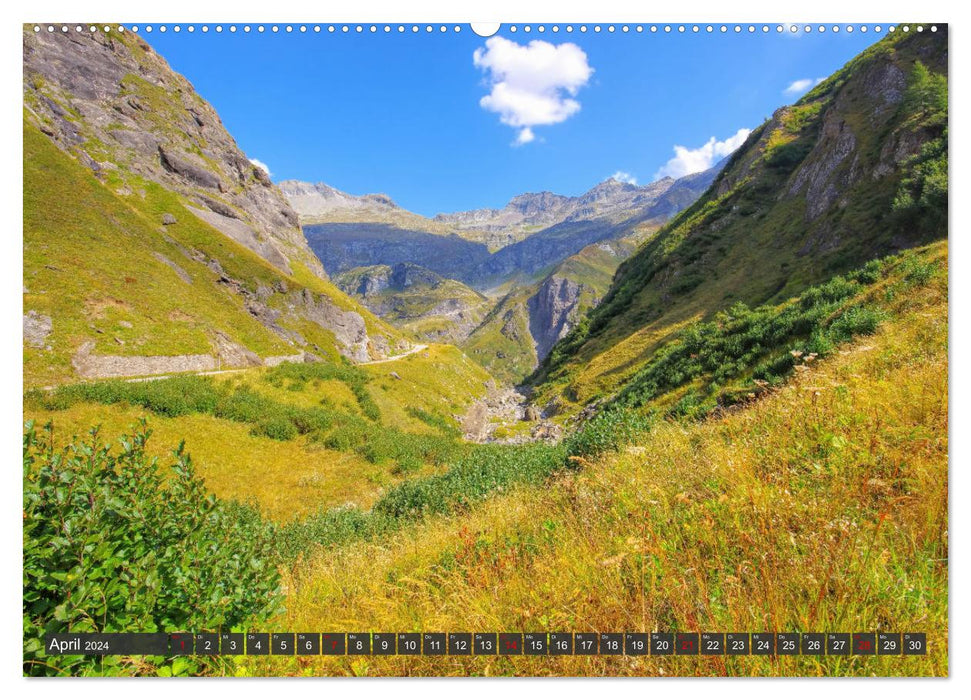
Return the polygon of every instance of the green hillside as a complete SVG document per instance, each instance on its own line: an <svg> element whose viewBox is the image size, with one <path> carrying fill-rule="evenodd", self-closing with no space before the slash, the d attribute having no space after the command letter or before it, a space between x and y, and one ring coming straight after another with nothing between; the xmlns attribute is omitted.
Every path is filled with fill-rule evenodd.
<svg viewBox="0 0 971 700"><path fill-rule="evenodd" d="M749 307L779 303L818 283L886 254L945 237L947 192L947 34L897 34L871 47L792 106L781 108L735 153L707 193L665 227L621 265L601 305L554 349L532 379L538 388L538 400L566 413L613 394L650 361L663 342L671 340L686 326L740 303Z"/></svg>
<svg viewBox="0 0 971 700"><path fill-rule="evenodd" d="M599 303L610 287L613 276L621 262L644 240L656 231L656 226L645 224L634 227L622 238L606 240L587 246L577 253L568 257L536 280L524 282L518 279L507 285L513 288L503 296L468 337L459 343L469 356L484 367L495 377L508 383L517 384L532 373L540 359L537 355L537 339L531 324L531 316L539 314L535 303L531 304L545 283L553 279L566 280L578 286L568 314L571 324L578 322Z"/></svg>
<svg viewBox="0 0 971 700"><path fill-rule="evenodd" d="M261 358L291 354L305 349L318 356L337 358L339 347L331 330L302 316L285 312L287 304L305 290L318 300L326 299L340 310L360 314L369 332L402 343L403 336L331 285L294 262L294 275L285 275L254 253L204 223L187 210L179 196L154 183L142 180L139 194L117 195L111 175L105 182L61 150L34 126L24 123L24 311L50 317L52 328L39 347L24 343L24 383L29 386L57 384L77 377L71 361L83 343L93 341L92 353L111 356L175 356L213 353L219 332ZM274 331L248 310L247 302L259 294L267 308L279 312ZM286 333L299 334L305 344L287 342ZM163 215L174 216L176 223L163 225Z"/></svg>

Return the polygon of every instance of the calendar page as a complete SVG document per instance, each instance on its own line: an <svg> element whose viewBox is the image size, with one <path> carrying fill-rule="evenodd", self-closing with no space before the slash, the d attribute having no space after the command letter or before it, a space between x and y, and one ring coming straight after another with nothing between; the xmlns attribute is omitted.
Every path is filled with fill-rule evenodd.
<svg viewBox="0 0 971 700"><path fill-rule="evenodd" d="M35 22L22 25L23 676L936 677L949 675L948 24L928 22L89 22Z"/></svg>

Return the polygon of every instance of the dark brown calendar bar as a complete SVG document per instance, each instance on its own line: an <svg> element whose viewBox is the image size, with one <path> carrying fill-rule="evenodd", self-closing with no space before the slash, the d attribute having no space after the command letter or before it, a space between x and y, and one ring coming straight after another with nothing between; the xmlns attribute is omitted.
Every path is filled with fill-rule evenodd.
<svg viewBox="0 0 971 700"><path fill-rule="evenodd" d="M47 634L44 647L50 656L84 655L159 656L199 655L334 656L357 655L518 656L608 655L621 656L675 656L686 657L760 655L797 656L882 656L927 655L927 633L863 632L852 633L790 632L779 633L661 632L644 633L542 632L471 633L467 632L436 633L352 632L297 633L179 632L175 633L73 633Z"/></svg>

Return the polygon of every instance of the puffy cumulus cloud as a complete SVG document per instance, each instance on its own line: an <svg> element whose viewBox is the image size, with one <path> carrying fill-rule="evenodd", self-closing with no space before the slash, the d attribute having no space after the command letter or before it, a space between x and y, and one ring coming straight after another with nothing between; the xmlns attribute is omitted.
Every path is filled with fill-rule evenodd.
<svg viewBox="0 0 971 700"><path fill-rule="evenodd" d="M264 171L268 177L273 176L268 166L263 162L259 160L254 158L250 158L250 163L256 167Z"/></svg>
<svg viewBox="0 0 971 700"><path fill-rule="evenodd" d="M560 123L579 111L581 105L575 98L579 90L587 84L593 72L585 52L577 45L570 43L556 45L535 39L525 46L501 37L493 37L473 53L473 62L485 75L490 92L480 100L480 106L486 110L499 114L501 122L519 130L514 145L522 145L536 139L533 127Z"/></svg>
<svg viewBox="0 0 971 700"><path fill-rule="evenodd" d="M617 171L609 178L623 183L631 184L636 186L638 184L636 176L632 175L632 174L625 171Z"/></svg>
<svg viewBox="0 0 971 700"><path fill-rule="evenodd" d="M656 178L669 176L677 178L709 169L721 159L735 151L747 138L751 132L750 128L741 128L734 135L722 141L718 141L715 137L711 137L705 144L697 148L693 149L678 145L674 145L675 157L670 159L656 174Z"/></svg>
<svg viewBox="0 0 971 700"><path fill-rule="evenodd" d="M800 95L822 82L824 78L811 79L806 78L793 81L783 92L785 94L789 96L795 96Z"/></svg>

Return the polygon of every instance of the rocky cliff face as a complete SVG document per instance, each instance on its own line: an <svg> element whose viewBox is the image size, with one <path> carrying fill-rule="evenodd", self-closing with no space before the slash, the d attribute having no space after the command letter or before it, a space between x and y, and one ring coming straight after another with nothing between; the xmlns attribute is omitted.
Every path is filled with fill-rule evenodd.
<svg viewBox="0 0 971 700"><path fill-rule="evenodd" d="M467 282L472 280L476 265L488 259L490 255L485 245L469 241L454 235L446 236L413 229L402 229L392 224L367 222L353 223L352 222L308 224L304 228L307 241L322 262L329 274L336 276L356 268L378 265L392 266L405 263L420 265L442 276Z"/></svg>
<svg viewBox="0 0 971 700"><path fill-rule="evenodd" d="M487 298L453 279L447 279L426 268L409 263L399 263L392 266L382 265L356 268L335 277L335 281L341 289L360 298L370 311L423 340L458 343L464 340L478 325L491 303Z"/></svg>
<svg viewBox="0 0 971 700"><path fill-rule="evenodd" d="M580 297L580 286L576 281L553 274L541 284L538 291L526 301L530 319L529 328L536 345L536 353L539 360L545 358L554 344L567 334L575 320Z"/></svg>
<svg viewBox="0 0 971 700"><path fill-rule="evenodd" d="M564 219L572 211L571 202L572 198L548 192L522 194L515 197L502 209L487 208L451 213L441 213L435 216L435 220L454 225L461 230L471 229L513 235L512 229L532 227L545 227Z"/></svg>
<svg viewBox="0 0 971 700"><path fill-rule="evenodd" d="M516 196L502 209L481 209L436 215L435 220L454 224L460 229L474 229L512 234L517 231L535 230L549 227L565 221L577 221L594 218L629 217L633 211L654 204L676 181L671 178L665 178L645 186L637 186L610 178L579 196L573 197L560 195L549 192L527 193Z"/></svg>
<svg viewBox="0 0 971 700"><path fill-rule="evenodd" d="M24 96L30 117L56 144L75 155L97 175L105 170L122 171L153 181L186 197L200 218L285 272L292 272L291 261L297 261L323 277L323 270L309 249L299 228L297 215L263 170L252 164L225 129L216 111L144 41L129 32L37 33L24 31Z"/></svg>
<svg viewBox="0 0 971 700"><path fill-rule="evenodd" d="M314 221L354 213L376 221L381 221L386 217L402 211L386 194L369 194L357 196L343 192L324 183L313 184L296 180L287 180L279 182L279 188L290 204L303 221Z"/></svg>
<svg viewBox="0 0 971 700"><path fill-rule="evenodd" d="M635 226L647 223L661 223L696 200L710 185L717 174L717 167L676 180L666 178L641 188L611 179L600 184L575 200L573 212L564 220L496 252L476 265L471 274L471 278L493 283L519 273L531 275L559 263L590 245L602 241L616 240L629 234Z"/></svg>

